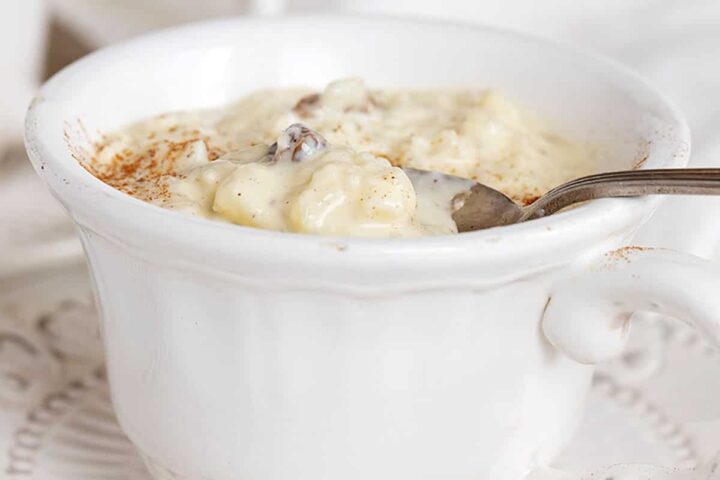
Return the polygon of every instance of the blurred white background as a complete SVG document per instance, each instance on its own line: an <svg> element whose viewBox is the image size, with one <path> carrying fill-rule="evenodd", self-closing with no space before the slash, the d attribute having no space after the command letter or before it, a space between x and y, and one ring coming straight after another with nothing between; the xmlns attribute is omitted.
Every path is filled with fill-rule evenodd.
<svg viewBox="0 0 720 480"><path fill-rule="evenodd" d="M64 214L36 181L19 147L24 112L33 92L45 76L85 52L152 29L215 16L250 14L268 15L326 9L439 18L493 25L543 36L601 52L624 63L646 76L680 106L688 118L694 136L692 166L720 166L720 1L712 0L459 0L1 0L0 5L0 216L0 277L54 263L80 260L80 250ZM638 243L671 247L708 257L720 258L720 198L676 198L667 200L655 217L639 234Z"/></svg>

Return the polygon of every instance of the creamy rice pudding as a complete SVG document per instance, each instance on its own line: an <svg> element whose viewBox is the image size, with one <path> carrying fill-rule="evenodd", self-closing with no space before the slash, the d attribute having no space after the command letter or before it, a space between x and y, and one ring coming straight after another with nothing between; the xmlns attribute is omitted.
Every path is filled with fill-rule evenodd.
<svg viewBox="0 0 720 480"><path fill-rule="evenodd" d="M294 232L373 237L411 236L457 232L446 193L467 188L465 183L439 185L432 176L411 181L400 166L437 171L476 180L502 191L520 203L529 203L549 189L572 178L593 173L591 147L566 140L547 130L543 124L503 97L491 91L422 91L368 90L359 78L332 82L321 93L305 89L264 90L250 94L229 107L213 110L171 113L145 120L104 137L86 167L102 181L142 200L190 214L254 227Z"/></svg>

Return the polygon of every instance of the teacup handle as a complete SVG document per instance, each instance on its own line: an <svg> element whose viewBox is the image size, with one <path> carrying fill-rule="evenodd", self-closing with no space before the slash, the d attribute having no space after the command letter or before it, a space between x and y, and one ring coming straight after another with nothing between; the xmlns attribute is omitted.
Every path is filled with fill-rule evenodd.
<svg viewBox="0 0 720 480"><path fill-rule="evenodd" d="M548 340L558 349L578 362L592 364L608 360L622 353L629 335L630 319L633 313L640 311L651 311L673 317L693 325L716 346L720 346L720 265L689 255L669 250L626 247L606 254L602 259L591 264L584 272L560 280L552 289L543 319L542 328ZM674 480L690 480L698 478L720 479L720 469L717 457L713 463L694 470L667 469L650 465L620 465L605 467L594 472L572 473L549 469L540 469L530 474L526 480L582 480L590 478L646 478Z"/></svg>
<svg viewBox="0 0 720 480"><path fill-rule="evenodd" d="M608 360L622 353L629 334L630 318L634 312L647 311L671 316L694 326L716 346L720 346L720 265L689 255L669 250L634 247L625 247L607 254L583 273L561 280L553 287L545 312L542 325L546 337L555 347L578 362L592 364Z"/></svg>

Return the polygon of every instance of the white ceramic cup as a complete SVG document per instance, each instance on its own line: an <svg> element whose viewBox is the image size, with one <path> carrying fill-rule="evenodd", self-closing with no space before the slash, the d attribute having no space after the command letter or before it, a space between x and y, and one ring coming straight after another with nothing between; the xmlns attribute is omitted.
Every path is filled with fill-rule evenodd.
<svg viewBox="0 0 720 480"><path fill-rule="evenodd" d="M547 464L569 438L579 417L595 363L620 351L631 313L639 309L674 315L695 323L718 340L720 300L712 291L720 279L718 267L674 252L627 249L604 254L625 244L656 206L657 198L602 200L534 222L454 236L382 240L322 237L263 231L180 215L130 198L95 179L77 164L97 134L163 111L221 106L253 89L301 84L320 86L337 77L360 75L373 87L493 87L542 116L564 135L597 143L602 169L628 168L645 156L644 167L683 167L688 159L689 133L680 115L659 95L626 69L567 47L491 29L391 19L307 16L275 20L235 19L178 28L105 49L73 65L48 82L29 110L26 143L36 169L77 222L93 276L102 322L113 401L121 424L158 478L288 480L518 479L536 466Z"/></svg>

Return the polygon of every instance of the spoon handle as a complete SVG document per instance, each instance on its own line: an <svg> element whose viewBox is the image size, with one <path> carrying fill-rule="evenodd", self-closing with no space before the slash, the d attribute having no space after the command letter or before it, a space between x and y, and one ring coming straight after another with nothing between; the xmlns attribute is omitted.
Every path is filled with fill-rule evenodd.
<svg viewBox="0 0 720 480"><path fill-rule="evenodd" d="M594 199L610 197L626 197L663 194L688 195L720 195L720 168L699 168L697 169L668 169L619 171L597 174L579 178L554 188L539 199L524 209L523 219L537 218L548 215L573 204Z"/></svg>

